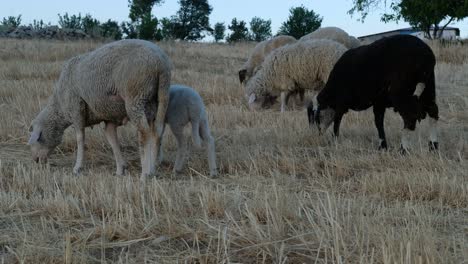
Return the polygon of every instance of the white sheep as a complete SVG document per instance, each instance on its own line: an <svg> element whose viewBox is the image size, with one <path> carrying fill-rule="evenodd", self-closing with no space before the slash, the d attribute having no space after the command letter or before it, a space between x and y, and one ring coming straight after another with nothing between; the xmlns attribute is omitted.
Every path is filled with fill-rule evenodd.
<svg viewBox="0 0 468 264"><path fill-rule="evenodd" d="M281 94L281 112L285 112L287 94L299 90L309 90L318 91L324 86L333 67L336 62L347 49L341 44L331 40L323 39L318 40L300 41L277 49L266 58L261 68L257 73L246 85L246 95L249 99L249 105L252 110L261 107L265 101L272 97Z"/></svg>
<svg viewBox="0 0 468 264"><path fill-rule="evenodd" d="M256 73L266 57L274 50L285 45L293 43L297 41L294 37L285 35L280 35L271 39L263 41L257 44L250 55L248 59L240 69L238 73L240 83L244 84Z"/></svg>
<svg viewBox="0 0 468 264"><path fill-rule="evenodd" d="M169 105L166 114L165 123L168 124L177 141L177 150L176 159L174 167L174 173L180 173L184 167L185 161L185 156L187 152L186 140L183 133L185 126L189 123L191 123L192 133L192 139L194 144L197 148L201 147L202 143L207 146L208 163L211 177L215 177L217 174L215 155L215 143L213 137L211 136L204 104L202 99L196 91L189 87L182 85L171 85L169 93ZM161 146L159 146L158 153L158 163L160 164L163 159L163 155Z"/></svg>
<svg viewBox="0 0 468 264"><path fill-rule="evenodd" d="M299 41L304 41L316 39L328 39L333 40L344 45L345 47L349 49L354 48L360 46L360 41L358 40L354 37L349 35L343 30L337 27L324 27L316 30L302 37L301 37Z"/></svg>
<svg viewBox="0 0 468 264"><path fill-rule="evenodd" d="M105 121L105 135L113 150L117 167L116 174L121 175L125 173L126 163L122 156L118 142L116 128L129 120L137 127L139 138L140 155L142 168L142 179L147 175L156 173L157 148L160 142L164 126L164 119L169 100L169 90L171 75L172 63L165 53L156 45L150 42L141 40L122 40L107 44L91 52L70 59L64 66L50 98L46 106L35 118L30 129L31 135L29 142L34 160L44 162L53 149L60 144L65 129L71 125L75 128L77 143L77 157L73 171L76 175L81 171L84 160L85 128Z"/></svg>

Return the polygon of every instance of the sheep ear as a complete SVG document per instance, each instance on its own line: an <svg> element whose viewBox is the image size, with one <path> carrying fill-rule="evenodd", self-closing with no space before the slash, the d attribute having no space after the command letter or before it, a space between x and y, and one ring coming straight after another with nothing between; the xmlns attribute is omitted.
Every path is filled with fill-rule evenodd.
<svg viewBox="0 0 468 264"><path fill-rule="evenodd" d="M240 69L242 70L239 70L238 74L239 76L239 80L241 84L244 82L246 75L246 71L248 70L244 69Z"/></svg>
<svg viewBox="0 0 468 264"><path fill-rule="evenodd" d="M253 92L249 97L248 103L250 104L254 103L256 99L256 96Z"/></svg>
<svg viewBox="0 0 468 264"><path fill-rule="evenodd" d="M38 141L40 138L42 134L42 131L33 131L31 134L30 138L28 142L28 145L34 144L34 143L38 142Z"/></svg>

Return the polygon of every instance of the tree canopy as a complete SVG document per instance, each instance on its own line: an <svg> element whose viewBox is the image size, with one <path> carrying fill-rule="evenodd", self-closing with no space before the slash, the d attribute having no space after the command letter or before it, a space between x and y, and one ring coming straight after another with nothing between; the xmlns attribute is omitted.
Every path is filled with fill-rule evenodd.
<svg viewBox="0 0 468 264"><path fill-rule="evenodd" d="M278 34L289 35L294 37L298 39L303 36L309 33L314 31L320 27L323 19L320 15L315 13L313 10L309 10L303 6L298 7L294 7L290 9L290 13L289 17L287 21L283 22L279 30Z"/></svg>
<svg viewBox="0 0 468 264"><path fill-rule="evenodd" d="M220 40L224 39L225 35L225 33L226 27L224 23L219 22L214 25L214 31L213 36L215 40L215 42L219 42Z"/></svg>
<svg viewBox="0 0 468 264"><path fill-rule="evenodd" d="M443 31L451 22L463 20L468 14L468 0L353 0L353 7L347 12L352 15L356 14L360 14L360 20L364 21L368 14L376 10L381 7L388 7L387 11L381 15L381 20L385 22L403 20L407 22L415 28L422 30L427 38L440 38Z"/></svg>
<svg viewBox="0 0 468 264"><path fill-rule="evenodd" d="M272 36L271 25L271 20L265 20L259 17L253 17L251 21L250 22L251 40L259 42L267 39Z"/></svg>
<svg viewBox="0 0 468 264"><path fill-rule="evenodd" d="M188 40L195 41L203 38L206 36L202 33L205 31L211 32L214 30L210 27L209 20L209 16L212 12L212 8L209 4L207 0L179 0L180 8L178 11L176 16L172 16L171 21L173 25L173 34L175 38L183 40Z"/></svg>
<svg viewBox="0 0 468 264"><path fill-rule="evenodd" d="M229 24L228 29L232 31L232 33L228 35L226 39L228 42L232 42L249 40L249 36L248 29L246 25L246 22L242 20L238 21L237 18L233 18L230 25Z"/></svg>

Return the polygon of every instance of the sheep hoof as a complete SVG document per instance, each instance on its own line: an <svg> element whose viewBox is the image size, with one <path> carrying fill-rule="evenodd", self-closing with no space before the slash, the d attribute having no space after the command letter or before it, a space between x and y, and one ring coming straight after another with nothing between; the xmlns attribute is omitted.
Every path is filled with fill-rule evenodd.
<svg viewBox="0 0 468 264"><path fill-rule="evenodd" d="M152 173L142 173L140 176L140 180L142 183L146 181L148 179L155 178L155 179L159 177L159 174L156 172Z"/></svg>
<svg viewBox="0 0 468 264"><path fill-rule="evenodd" d="M406 155L410 154L409 150L405 148L401 145L399 151L400 154L402 155Z"/></svg>
<svg viewBox="0 0 468 264"><path fill-rule="evenodd" d="M173 174L176 178L177 177L183 176L183 170L175 170L174 168L173 173Z"/></svg>
<svg viewBox="0 0 468 264"><path fill-rule="evenodd" d="M116 175L118 176L122 176L126 175L126 174L128 171L128 165L124 164L126 165L124 165L119 168L117 168Z"/></svg>
<svg viewBox="0 0 468 264"><path fill-rule="evenodd" d="M429 150L432 151L437 151L439 149L438 142L434 142L430 141L429 144Z"/></svg>
<svg viewBox="0 0 468 264"><path fill-rule="evenodd" d="M378 150L387 150L388 148L387 143L386 141L382 141L379 146Z"/></svg>
<svg viewBox="0 0 468 264"><path fill-rule="evenodd" d="M73 174L76 176L80 176L82 172L82 168L80 167L74 167L73 170Z"/></svg>
<svg viewBox="0 0 468 264"><path fill-rule="evenodd" d="M211 171L210 172L210 177L213 178L217 178L218 176L218 171L219 170L215 169Z"/></svg>

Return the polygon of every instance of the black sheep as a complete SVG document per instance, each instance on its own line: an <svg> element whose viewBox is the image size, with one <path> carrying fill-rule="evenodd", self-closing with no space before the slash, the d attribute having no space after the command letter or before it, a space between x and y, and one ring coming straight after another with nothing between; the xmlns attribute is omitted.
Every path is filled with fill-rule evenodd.
<svg viewBox="0 0 468 264"><path fill-rule="evenodd" d="M387 149L387 144L384 129L384 116L386 108L393 107L395 111L399 113L404 122L404 126L401 145L401 150L406 153L409 147L408 138L408 133L415 130L416 123L429 115L431 128L429 146L432 151L438 148L436 123L439 117L436 101L434 68L436 63L435 57L430 47L418 38L410 35L397 35L378 40L371 44L348 50L342 56L335 65L324 88L313 100L308 107L309 125L316 124L320 131L325 131L333 121L335 137L339 135L339 128L342 117L348 110L361 111L373 106L374 117L380 140L379 149Z"/></svg>

